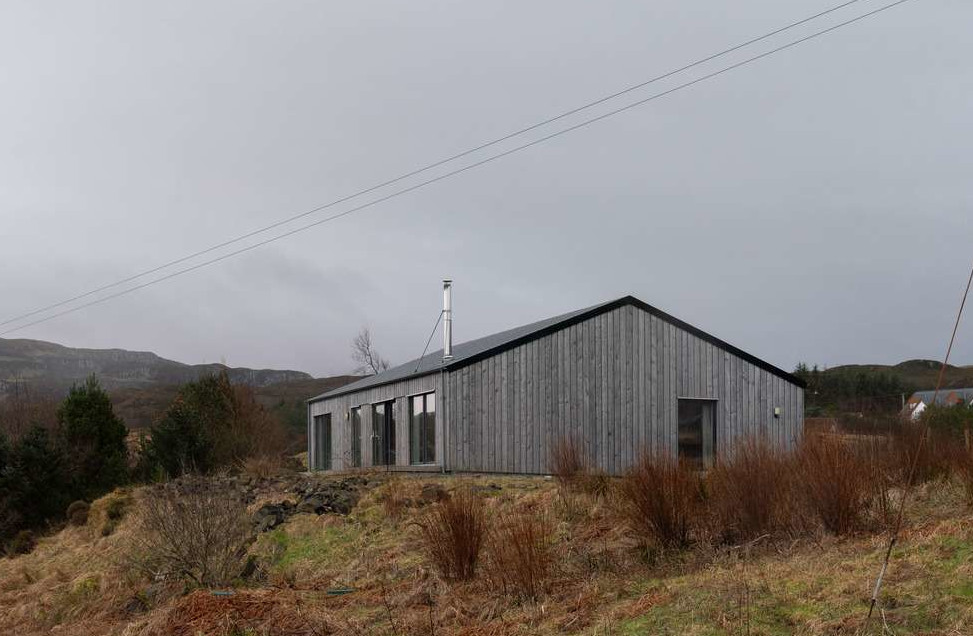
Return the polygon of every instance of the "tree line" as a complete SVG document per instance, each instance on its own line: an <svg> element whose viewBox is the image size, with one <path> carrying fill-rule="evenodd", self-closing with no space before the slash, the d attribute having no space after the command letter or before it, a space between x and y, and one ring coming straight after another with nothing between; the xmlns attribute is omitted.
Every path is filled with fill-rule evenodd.
<svg viewBox="0 0 973 636"><path fill-rule="evenodd" d="M856 369L821 369L816 365L810 366L805 363L799 363L793 373L808 384L805 391L805 414L810 417L833 416L843 412L896 413L902 408L902 395L907 397L913 393L915 388L909 385L894 373Z"/></svg>
<svg viewBox="0 0 973 636"><path fill-rule="evenodd" d="M63 523L69 505L77 500L90 502L120 486L178 476L188 472L203 473L238 467L254 457L281 455L287 438L280 422L258 404L250 387L231 384L225 372L184 384L171 404L136 444L130 444L128 428L115 413L109 396L94 376L73 387L59 405L39 396L18 395L0 407L0 553L19 532L41 530Z"/></svg>

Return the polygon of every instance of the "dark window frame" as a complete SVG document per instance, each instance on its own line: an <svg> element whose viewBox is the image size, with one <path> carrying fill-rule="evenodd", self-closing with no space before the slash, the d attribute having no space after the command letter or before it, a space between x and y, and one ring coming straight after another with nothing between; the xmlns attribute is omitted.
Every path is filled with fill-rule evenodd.
<svg viewBox="0 0 973 636"><path fill-rule="evenodd" d="M436 394L434 390L425 393L409 396L409 441L410 465L430 465L436 463ZM417 403L420 407L418 414L416 410Z"/></svg>

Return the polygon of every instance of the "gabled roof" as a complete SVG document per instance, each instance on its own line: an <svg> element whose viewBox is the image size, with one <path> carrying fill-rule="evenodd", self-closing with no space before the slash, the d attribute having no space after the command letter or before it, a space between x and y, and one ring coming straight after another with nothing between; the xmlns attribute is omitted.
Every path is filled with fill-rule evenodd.
<svg viewBox="0 0 973 636"><path fill-rule="evenodd" d="M952 404L961 401L966 404L973 402L973 388L944 388L939 390L938 396L936 398L936 405L942 405L948 403ZM927 404L931 404L936 391L928 390L930 391L917 391L910 398L909 402L921 402Z"/></svg>
<svg viewBox="0 0 973 636"><path fill-rule="evenodd" d="M455 370L591 318L626 305L635 306L661 319L798 386L804 387L805 383L798 377L755 357L632 296L624 297L518 327L481 338L453 345L453 359L446 365L442 365L442 349L374 375L312 398L309 403L348 394L374 387L439 372L445 369L449 371Z"/></svg>

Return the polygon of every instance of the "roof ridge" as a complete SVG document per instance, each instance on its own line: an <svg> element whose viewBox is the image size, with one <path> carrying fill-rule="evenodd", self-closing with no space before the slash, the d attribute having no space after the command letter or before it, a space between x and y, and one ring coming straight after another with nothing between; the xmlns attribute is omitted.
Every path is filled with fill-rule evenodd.
<svg viewBox="0 0 973 636"><path fill-rule="evenodd" d="M803 388L807 385L801 379L698 328L652 306L630 294L587 307L525 324L454 345L453 359L445 365L437 355L439 349L419 358L413 359L382 372L312 398L307 402L314 402L344 395L365 389L432 374L444 370L453 371L522 344L623 306L634 306L655 316L767 371Z"/></svg>

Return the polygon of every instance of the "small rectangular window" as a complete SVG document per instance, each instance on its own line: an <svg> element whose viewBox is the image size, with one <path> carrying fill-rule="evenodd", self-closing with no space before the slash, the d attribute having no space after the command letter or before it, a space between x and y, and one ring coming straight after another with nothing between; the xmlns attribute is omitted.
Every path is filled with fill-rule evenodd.
<svg viewBox="0 0 973 636"><path fill-rule="evenodd" d="M678 452L680 461L686 462L695 469L702 470L712 467L716 456L716 439L715 402L711 400L685 399L678 399Z"/></svg>
<svg viewBox="0 0 973 636"><path fill-rule="evenodd" d="M314 427L313 432L314 436L313 469L318 470L330 470L332 467L332 444L331 413L318 415L313 418Z"/></svg>
<svg viewBox="0 0 973 636"><path fill-rule="evenodd" d="M410 463L415 464L430 464L436 462L435 441L435 392L410 397Z"/></svg>
<svg viewBox="0 0 973 636"><path fill-rule="evenodd" d="M355 407L350 410L350 429L349 433L351 442L351 459L352 467L361 467L361 407Z"/></svg>

